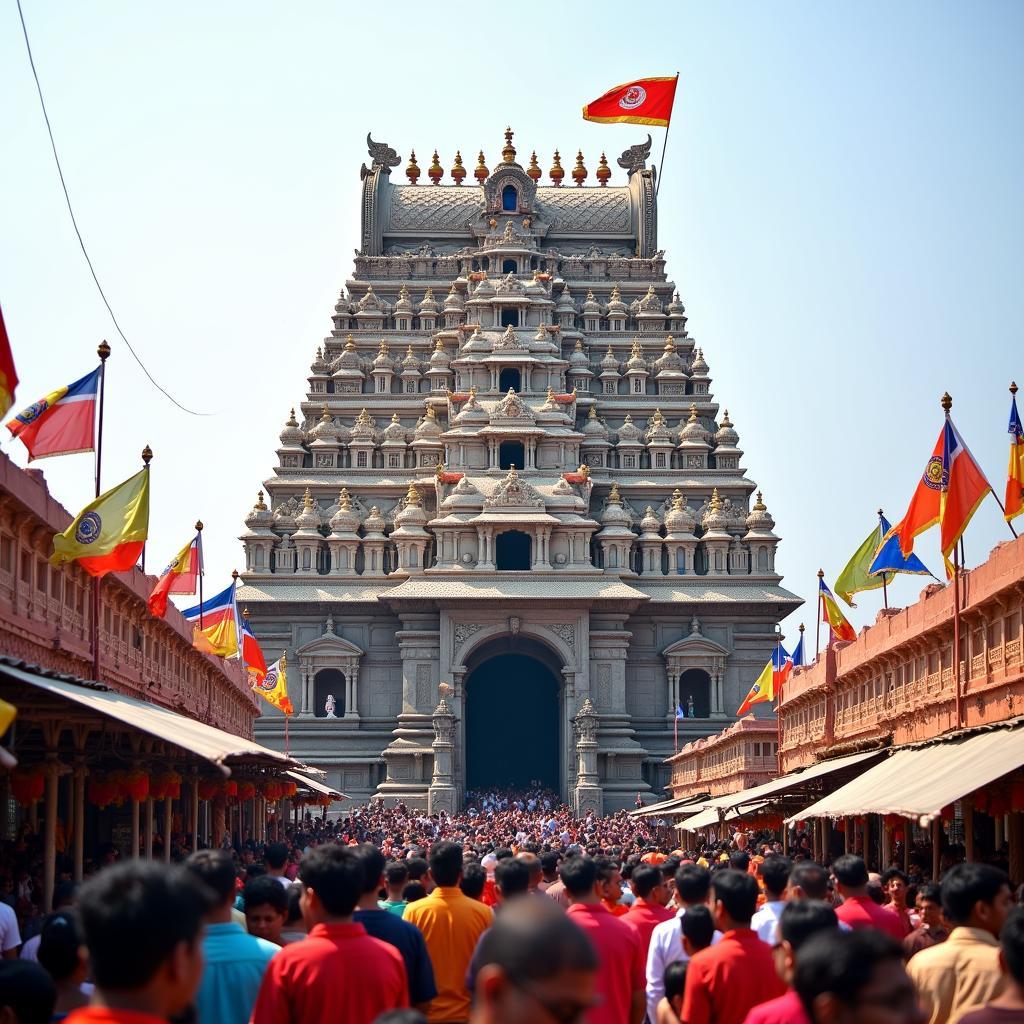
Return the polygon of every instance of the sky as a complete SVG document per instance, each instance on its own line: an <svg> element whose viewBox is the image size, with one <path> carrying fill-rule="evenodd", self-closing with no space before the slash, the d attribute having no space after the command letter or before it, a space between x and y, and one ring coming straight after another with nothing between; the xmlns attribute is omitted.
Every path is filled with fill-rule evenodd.
<svg viewBox="0 0 1024 1024"><path fill-rule="evenodd" d="M203 519L208 588L214 593L244 561L238 537L261 482L271 474L282 422L304 396L307 374L359 241L360 179L367 131L426 166L435 147L447 169L457 148L470 168L481 147L493 167L509 123L521 155L534 149L546 169L557 146L567 168L580 147L592 174L602 149L610 160L647 133L639 126L586 123L579 108L614 84L647 75L681 74L659 198L659 241L711 370L713 391L739 430L744 464L776 519L783 584L808 602L783 625L790 642L802 620L813 644L817 568L831 582L884 510L894 521L902 515L941 427L940 395L952 392L954 420L1001 497L1005 479L1010 379L1024 380L1020 320L1024 194L1021 189L1024 5L1007 0L970 3L646 3L641 10L603 2L520 5L512 25L497 5L181 2L172 5L23 0L32 45L78 222L115 314L154 377L197 416L183 414L150 385L114 331L77 245L53 162L13 2L0 7L0 297L20 376L19 407L90 370L99 340L110 341L104 471L108 485L133 473L146 442L154 449L149 568L160 569ZM39 462L55 495L74 512L92 497L92 457L79 455ZM994 500L986 499L965 536L966 564L977 564L1009 533ZM915 601L923 580L905 576L889 589L893 605ZM873 623L882 595L873 592L848 614L856 627ZM917 553L941 576L937 530L919 539ZM7 440L2 448L24 466L22 446Z"/></svg>

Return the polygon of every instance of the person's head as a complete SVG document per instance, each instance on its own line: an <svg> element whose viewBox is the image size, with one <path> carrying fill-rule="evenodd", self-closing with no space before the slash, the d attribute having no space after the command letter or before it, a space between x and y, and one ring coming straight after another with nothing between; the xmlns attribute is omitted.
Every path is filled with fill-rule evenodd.
<svg viewBox="0 0 1024 1024"><path fill-rule="evenodd" d="M681 932L683 948L691 958L695 953L710 946L714 937L715 925L711 911L706 905L699 904L688 908L681 921Z"/></svg>
<svg viewBox="0 0 1024 1024"><path fill-rule="evenodd" d="M487 880L487 873L479 862L471 861L464 866L461 880L459 884L463 894L472 899L481 900Z"/></svg>
<svg viewBox="0 0 1024 1024"><path fill-rule="evenodd" d="M545 881L553 883L558 880L558 866L562 856L557 851L545 851L540 856L540 860L543 873L543 877Z"/></svg>
<svg viewBox="0 0 1024 1024"><path fill-rule="evenodd" d="M756 909L759 892L756 880L749 874L731 869L725 869L715 873L711 879L714 892L714 917L716 926L723 932L739 927L749 927L750 921Z"/></svg>
<svg viewBox="0 0 1024 1024"><path fill-rule="evenodd" d="M814 935L812 940L805 943L798 956L794 976L794 987L813 1024L923 1024L925 1017L918 1005L916 992L904 966L901 946L890 937L874 929L866 928L847 932L827 930Z"/></svg>
<svg viewBox="0 0 1024 1024"><path fill-rule="evenodd" d="M303 856L299 870L299 877L303 886L301 906L304 918L309 928L318 923L346 920L350 918L363 891L364 881L364 869L361 860L352 848L333 843L328 843L313 848Z"/></svg>
<svg viewBox="0 0 1024 1024"><path fill-rule="evenodd" d="M53 979L41 965L28 960L0 960L0 1024L49 1024L57 1000L57 989Z"/></svg>
<svg viewBox="0 0 1024 1024"><path fill-rule="evenodd" d="M495 879L496 887L502 903L528 892L530 880L530 871L526 864L515 858L500 860L495 869Z"/></svg>
<svg viewBox="0 0 1024 1024"><path fill-rule="evenodd" d="M233 859L227 851L218 849L209 849L195 852L190 855L185 864L186 870L213 894L216 904L211 911L211 916L228 914L236 896L236 873Z"/></svg>
<svg viewBox="0 0 1024 1024"><path fill-rule="evenodd" d="M409 870L407 864L401 861L391 861L386 864L384 875L389 900L397 900L401 898L401 892L409 878Z"/></svg>
<svg viewBox="0 0 1024 1024"><path fill-rule="evenodd" d="M552 900L519 900L508 906L481 938L477 953L479 966L475 982L472 1024L553 1024L580 1019L595 1003L595 978L598 965L597 956L587 936Z"/></svg>
<svg viewBox="0 0 1024 1024"><path fill-rule="evenodd" d="M290 932L300 932L305 931L306 927L302 912L302 885L297 883L292 885L285 891L287 898L287 913L284 927Z"/></svg>
<svg viewBox="0 0 1024 1024"><path fill-rule="evenodd" d="M289 893L275 878L263 874L247 882L243 891L244 909L247 929L250 934L274 943L278 945L282 945L282 934L288 915Z"/></svg>
<svg viewBox="0 0 1024 1024"><path fill-rule="evenodd" d="M785 898L793 863L789 857L779 854L771 854L759 865L759 873L764 883L765 890L770 900L781 900Z"/></svg>
<svg viewBox="0 0 1024 1024"><path fill-rule="evenodd" d="M515 859L526 867L528 872L529 886L529 890L536 890L543 878L543 870L540 859L536 853L532 852L521 852L517 854Z"/></svg>
<svg viewBox="0 0 1024 1024"><path fill-rule="evenodd" d="M362 866L364 877L362 892L363 897L372 893L375 897L384 884L384 875L386 864L386 859L380 849L371 843L364 843L352 848Z"/></svg>
<svg viewBox="0 0 1024 1024"><path fill-rule="evenodd" d="M37 957L39 962L59 987L78 987L86 980L88 969L87 961L83 954L83 940L77 913L72 908L52 913L45 921L41 930Z"/></svg>
<svg viewBox="0 0 1024 1024"><path fill-rule="evenodd" d="M63 881L55 886L52 903L53 909L55 911L72 906L75 902L78 885L72 881Z"/></svg>
<svg viewBox="0 0 1024 1024"><path fill-rule="evenodd" d="M670 963L666 968L664 974L664 986L665 996L672 1008L677 1018L681 1019L681 1015L688 961L681 960Z"/></svg>
<svg viewBox="0 0 1024 1024"><path fill-rule="evenodd" d="M598 889L601 898L609 902L616 903L622 898L621 877L621 872L619 864L608 857L600 856L595 858L595 864L597 869Z"/></svg>
<svg viewBox="0 0 1024 1024"><path fill-rule="evenodd" d="M696 864L684 864L677 869L675 876L675 888L676 898L680 905L688 907L695 905L707 903L711 885L711 874L706 868Z"/></svg>
<svg viewBox="0 0 1024 1024"><path fill-rule="evenodd" d="M428 895L425 886L420 882L408 882L403 889L402 894L402 900L407 903L412 903L424 898Z"/></svg>
<svg viewBox="0 0 1024 1024"><path fill-rule="evenodd" d="M443 841L436 844L431 848L429 858L429 865L431 876L438 887L454 887L458 885L463 870L463 858L462 849L459 844L448 841Z"/></svg>
<svg viewBox="0 0 1024 1024"><path fill-rule="evenodd" d="M563 861L559 869L560 878L570 899L578 901L596 896L595 888L598 880L598 871L594 860L588 856L576 856Z"/></svg>
<svg viewBox="0 0 1024 1024"><path fill-rule="evenodd" d="M288 860L288 846L284 843L271 843L266 848L264 855L264 861L270 873L279 875L283 873Z"/></svg>
<svg viewBox="0 0 1024 1024"><path fill-rule="evenodd" d="M888 868L881 876L882 887L890 902L894 907L902 909L907 905L907 897L908 877L903 871L897 868Z"/></svg>
<svg viewBox="0 0 1024 1024"><path fill-rule="evenodd" d="M1013 904L1013 898L1008 877L1003 871L988 864L976 863L959 863L948 870L941 880L941 901L946 918L955 926L967 926L982 929L998 938L1007 916Z"/></svg>
<svg viewBox="0 0 1024 1024"><path fill-rule="evenodd" d="M1009 986L1016 987L1018 996L1024 999L1024 907L1019 906L1012 909L1006 919L1000 937L1000 964Z"/></svg>
<svg viewBox="0 0 1024 1024"><path fill-rule="evenodd" d="M423 882L429 876L430 868L427 860L420 856L409 857L406 863L409 881Z"/></svg>
<svg viewBox="0 0 1024 1024"><path fill-rule="evenodd" d="M815 900L789 901L780 916L777 940L773 948L776 969L780 977L787 985L791 985L799 951L811 937L823 931L838 929L838 919L834 909L824 902Z"/></svg>
<svg viewBox="0 0 1024 1024"><path fill-rule="evenodd" d="M631 890L637 898L646 900L663 906L667 898L667 892L663 882L662 873L658 868L648 864L638 864L632 870L629 882Z"/></svg>
<svg viewBox="0 0 1024 1024"><path fill-rule="evenodd" d="M744 849L732 852L728 857L728 864L731 869L745 872L748 871L750 863L750 853Z"/></svg>
<svg viewBox="0 0 1024 1024"><path fill-rule="evenodd" d="M845 898L866 895L869 879L869 875L864 860L859 856L852 854L844 854L833 861L832 870L839 893Z"/></svg>
<svg viewBox="0 0 1024 1024"><path fill-rule="evenodd" d="M788 897L790 901L807 900L818 900L831 903L831 896L829 886L829 873L823 866L813 861L808 860L795 863L790 874L788 889Z"/></svg>
<svg viewBox="0 0 1024 1024"><path fill-rule="evenodd" d="M915 898L915 909L919 912L922 923L933 929L942 927L944 923L941 898L941 885L932 883L923 883L917 887Z"/></svg>
<svg viewBox="0 0 1024 1024"><path fill-rule="evenodd" d="M215 898L190 870L133 860L104 869L79 889L78 910L94 983L101 994L131 994L136 1004L145 1004L154 1016L174 1016L190 1005L202 975L203 963L200 933L203 918Z"/></svg>

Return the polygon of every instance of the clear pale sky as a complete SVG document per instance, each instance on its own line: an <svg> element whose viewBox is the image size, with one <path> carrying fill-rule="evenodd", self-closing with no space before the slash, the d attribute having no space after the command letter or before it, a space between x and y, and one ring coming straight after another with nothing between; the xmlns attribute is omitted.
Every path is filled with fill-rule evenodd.
<svg viewBox="0 0 1024 1024"><path fill-rule="evenodd" d="M784 627L791 641L802 619L813 637L816 570L823 566L830 584L875 521L876 507L899 519L939 432L943 389L954 394L954 419L1001 497L1005 479L1009 380L1024 382L1019 303L1022 296L1024 5L1010 1L977 3L573 4L522 5L513 18L488 4L71 3L22 0L80 228L121 324L154 373L185 405L216 414L198 419L179 412L148 384L112 328L77 247L50 153L13 1L0 8L0 296L20 375L19 407L88 371L100 338L111 340L104 480L109 485L135 471L145 442L155 449L149 567L157 572L203 518L210 594L244 561L237 537L274 455L287 410L303 398L309 367L358 244L361 165L367 131L426 165L435 146L447 170L458 147L470 168L481 146L493 166L508 122L521 154L535 148L545 170L557 146L568 168L580 146L592 175L602 148L611 161L646 130L582 122L579 107L612 85L642 75L681 74L660 199L659 241L711 370L715 395L739 429L746 467L777 520L784 585L809 601ZM40 461L55 495L74 512L92 496L90 455ZM994 501L986 500L965 537L969 566L1009 535ZM881 595L865 595L850 616L857 628L874 620ZM936 530L918 540L917 553L941 576ZM895 605L915 600L923 582L907 576L890 588ZM3 444L24 465L21 445Z"/></svg>

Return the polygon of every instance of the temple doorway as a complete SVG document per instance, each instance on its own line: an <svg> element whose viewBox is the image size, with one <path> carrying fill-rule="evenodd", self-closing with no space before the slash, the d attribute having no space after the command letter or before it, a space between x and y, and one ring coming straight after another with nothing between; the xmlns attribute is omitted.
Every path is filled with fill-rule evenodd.
<svg viewBox="0 0 1024 1024"><path fill-rule="evenodd" d="M482 662L470 672L466 684L465 750L467 790L507 787L524 788L535 780L556 792L560 791L559 762L559 686L554 672L538 659L522 653L501 653Z"/></svg>
<svg viewBox="0 0 1024 1024"><path fill-rule="evenodd" d="M531 570L532 550L531 536L523 531L511 530L501 533L496 537L495 548L496 570L501 571L527 571Z"/></svg>

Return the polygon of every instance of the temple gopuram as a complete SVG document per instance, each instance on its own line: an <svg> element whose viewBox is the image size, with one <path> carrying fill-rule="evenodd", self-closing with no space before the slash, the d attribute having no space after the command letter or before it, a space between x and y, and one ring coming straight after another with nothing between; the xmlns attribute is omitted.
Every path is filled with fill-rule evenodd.
<svg viewBox="0 0 1024 1024"><path fill-rule="evenodd" d="M560 793L579 812L607 812L653 798L667 783L677 707L679 744L720 731L773 651L777 624L801 602L779 584L775 522L743 467L738 429L713 396L708 358L692 334L657 238L656 170L647 166L651 138L621 155L619 184L603 153L592 173L580 153L568 174L557 151L546 184L535 153L521 163L508 129L500 161L490 169L482 152L471 172L458 152L447 172L435 151L424 176L413 152L400 183L396 150L367 136L370 163L362 165L361 246L331 317L331 330L315 353L304 397L286 418L273 471L244 522L245 571L239 598L270 662L286 652L294 715L287 728L292 755L327 772L327 781L352 797L453 811L473 789L538 782ZM265 745L284 747L285 719L266 708L255 733Z"/></svg>

